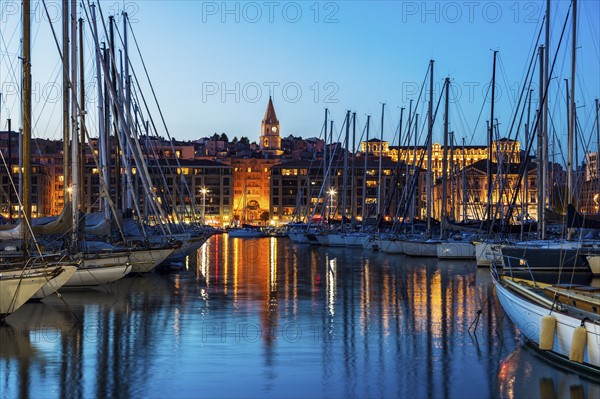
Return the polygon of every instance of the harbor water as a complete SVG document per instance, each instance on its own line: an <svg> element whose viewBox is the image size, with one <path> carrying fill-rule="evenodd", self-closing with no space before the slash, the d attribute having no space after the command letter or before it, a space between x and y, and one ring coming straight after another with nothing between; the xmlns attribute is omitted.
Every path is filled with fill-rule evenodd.
<svg viewBox="0 0 600 399"><path fill-rule="evenodd" d="M125 278L109 286L83 291L65 291L37 303L28 303L0 324L0 397L53 397L150 397L363 398L372 397L401 398L563 397L600 398L600 384L552 365L523 343L522 336L506 317L495 296L488 269L478 269L473 261L444 261L404 257L357 249L298 246L286 238L235 239L216 235L183 264L169 270Z"/></svg>

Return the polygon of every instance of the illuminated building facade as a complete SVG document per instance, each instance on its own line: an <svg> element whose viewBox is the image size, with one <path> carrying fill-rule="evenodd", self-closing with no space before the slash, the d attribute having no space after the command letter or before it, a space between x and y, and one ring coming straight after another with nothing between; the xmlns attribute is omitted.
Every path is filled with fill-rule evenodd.
<svg viewBox="0 0 600 399"><path fill-rule="evenodd" d="M400 197L406 185L413 173L413 169L384 158L382 162L380 182L379 177L379 159L369 159L365 173L364 157L358 158L354 162L350 161L346 174L341 166L342 162L333 162L337 164L330 177L324 184L322 161L314 161L302 160L285 162L271 167L271 205L270 214L273 221L279 223L285 223L293 221L320 220L324 218L341 219L344 203L346 217L350 219L362 220L363 215L367 218L374 218L381 212L387 215L397 215L402 218L404 205ZM425 174L422 170L419 175L414 204L407 206L407 217L420 215L423 205L420 194L424 190ZM344 193L344 180L346 180L346 190ZM377 205L378 197L381 205ZM398 209L399 202L402 209Z"/></svg>

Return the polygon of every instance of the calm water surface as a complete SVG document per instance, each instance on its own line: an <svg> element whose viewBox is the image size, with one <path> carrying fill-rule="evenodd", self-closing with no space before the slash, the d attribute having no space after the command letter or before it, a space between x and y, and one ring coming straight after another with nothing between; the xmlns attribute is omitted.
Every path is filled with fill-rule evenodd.
<svg viewBox="0 0 600 399"><path fill-rule="evenodd" d="M129 277L102 290L72 291L28 305L9 317L0 328L0 397L7 397L301 397L449 397L460 398L505 397L563 397L600 398L600 386L570 373L554 368L521 344L521 337L497 304L488 270L476 268L474 262L417 259L352 249L318 248L294 245L287 239L231 239L221 235L210 239L180 271Z"/></svg>

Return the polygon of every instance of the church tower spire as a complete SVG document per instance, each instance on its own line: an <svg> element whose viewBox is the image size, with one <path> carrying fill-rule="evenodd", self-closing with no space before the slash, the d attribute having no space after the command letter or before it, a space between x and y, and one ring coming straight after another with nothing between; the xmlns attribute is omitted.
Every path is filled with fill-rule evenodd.
<svg viewBox="0 0 600 399"><path fill-rule="evenodd" d="M283 152L281 149L281 141L279 129L280 125L276 115L272 99L270 95L269 100L261 127L260 144L260 149L266 156L280 156Z"/></svg>

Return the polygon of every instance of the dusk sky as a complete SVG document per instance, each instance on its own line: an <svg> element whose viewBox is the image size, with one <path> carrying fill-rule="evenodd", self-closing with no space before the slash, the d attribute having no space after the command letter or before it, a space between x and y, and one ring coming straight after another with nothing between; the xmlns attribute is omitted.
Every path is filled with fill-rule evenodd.
<svg viewBox="0 0 600 399"><path fill-rule="evenodd" d="M384 138L392 142L398 123L401 106L408 108L410 99L416 100L430 60L435 60L435 98L436 103L445 77L450 77L453 89L450 110L450 129L456 132L457 142L465 137L467 143L485 144L485 123L489 116L488 86L491 78L493 50L498 50L496 115L501 136L507 135L545 9L545 1L406 2L398 1L279 2L143 1L101 1L104 18L111 14L119 16L122 10L128 10L133 29L172 136L180 140L194 140L217 132L257 140L269 95L273 97L283 136L318 137L321 133L325 107L330 109L337 133L341 130L346 110L356 112L360 134L369 113L372 117L371 133L379 138L382 101L386 103ZM36 12L33 29L33 64L34 98L35 136L60 138L60 101L55 99L53 82L60 83L58 55L40 0L31 2ZM585 0L578 3L577 103L579 123L584 136L590 136L594 121L594 101L600 94L600 1ZM8 116L18 121L20 113L15 87L19 74L18 48L20 37L20 1L1 0L0 78L2 82L2 129ZM549 96L552 123L558 139L564 140L566 133L564 78L570 78L571 24L570 19L556 60ZM551 4L551 61L554 56L570 2L560 1ZM90 111L90 124L95 122L93 43L86 24L86 73L90 88L87 106ZM434 141L441 142L443 111L441 107L436 121ZM130 56L138 77L143 79L143 69L136 54ZM60 15L60 2L47 2L51 15ZM427 105L425 96L418 105L421 121L425 120ZM60 39L60 17L54 17L55 27ZM152 95L144 81L142 87L149 101ZM157 123L161 117L154 111L153 117Z"/></svg>

